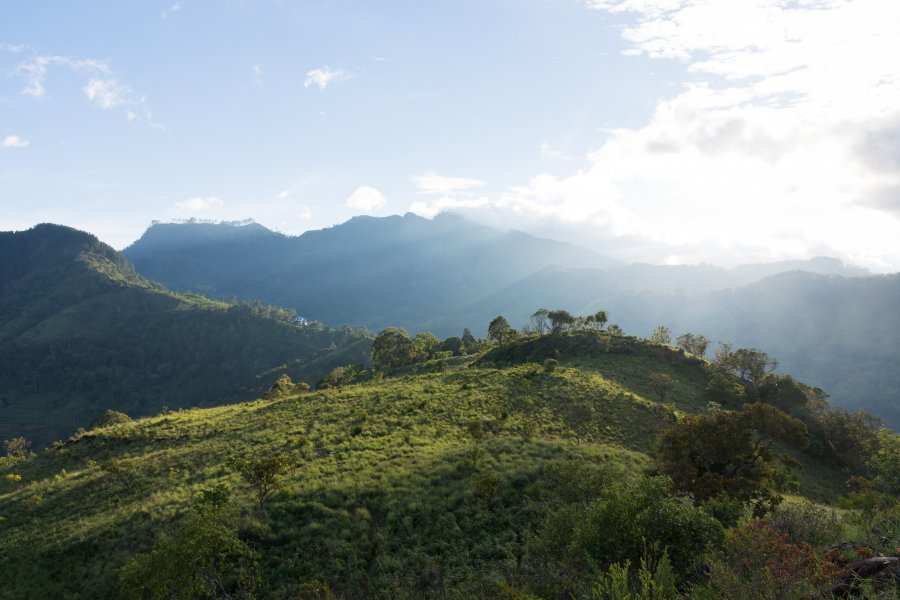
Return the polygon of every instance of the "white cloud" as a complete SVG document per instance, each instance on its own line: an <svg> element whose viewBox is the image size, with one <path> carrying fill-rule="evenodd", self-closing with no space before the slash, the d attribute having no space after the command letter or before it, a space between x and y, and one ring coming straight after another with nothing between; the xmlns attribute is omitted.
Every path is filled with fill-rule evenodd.
<svg viewBox="0 0 900 600"><path fill-rule="evenodd" d="M291 191L287 190L282 190L276 197L280 200L286 200L289 196Z"/></svg>
<svg viewBox="0 0 900 600"><path fill-rule="evenodd" d="M418 201L411 204L408 211L430 219L443 212L456 212L465 213L469 211L480 211L490 206L490 202L487 197L471 198L457 198L449 196L444 196L438 199L426 202Z"/></svg>
<svg viewBox="0 0 900 600"><path fill-rule="evenodd" d="M184 4L184 0L178 0L167 9L161 13L161 18L166 19L170 17L175 13L182 9Z"/></svg>
<svg viewBox="0 0 900 600"><path fill-rule="evenodd" d="M573 158L567 154L553 147L550 143L545 141L540 144L540 152L543 157L548 158L569 161L573 160Z"/></svg>
<svg viewBox="0 0 900 600"><path fill-rule="evenodd" d="M146 97L138 94L114 75L107 62L94 59L77 59L65 56L47 55L34 55L20 62L11 70L10 75L24 80L25 86L20 93L39 99L47 98L46 81L49 69L53 67L66 69L76 73L88 75L88 79L82 90L89 102L102 109L122 108L128 121L142 120L152 127L165 130L165 126L153 120L152 112L147 104Z"/></svg>
<svg viewBox="0 0 900 600"><path fill-rule="evenodd" d="M103 109L111 109L126 104L130 104L133 91L127 86L114 79L91 79L83 90L88 99L97 106ZM127 115L129 120L133 120L137 117L132 111L128 111Z"/></svg>
<svg viewBox="0 0 900 600"><path fill-rule="evenodd" d="M466 190L480 187L485 185L485 182L475 179L443 176L431 171L424 174L410 177L418 189L420 194L437 195L446 195Z"/></svg>
<svg viewBox="0 0 900 600"><path fill-rule="evenodd" d="M27 84L21 93L37 98L42 98L46 96L45 80L49 66L63 67L78 72L85 72L95 74L110 74L110 69L105 62L92 59L73 59L69 57L61 56L43 55L45 56L33 56L19 63L12 71L11 75L23 78Z"/></svg>
<svg viewBox="0 0 900 600"><path fill-rule="evenodd" d="M28 146L30 142L27 140L23 139L17 135L11 135L13 134L5 136L0 144L0 147L5 149L10 148L24 148Z"/></svg>
<svg viewBox="0 0 900 600"><path fill-rule="evenodd" d="M660 100L644 126L608 130L601 145L588 156L589 168L564 176L542 174L477 206L458 209L497 223L542 233L563 228L611 254L630 260L732 263L829 254L878 270L900 270L900 123L900 4L894 0L756 0L735 3L716 0L593 0L587 6L628 16L634 21L621 30L632 54L684 63L687 81L674 95Z"/></svg>
<svg viewBox="0 0 900 600"><path fill-rule="evenodd" d="M382 193L373 187L365 186L361 186L356 189L346 201L345 205L349 208L367 213L371 213L383 207L387 204L387 200Z"/></svg>
<svg viewBox="0 0 900 600"><path fill-rule="evenodd" d="M215 207L222 206L223 202L219 197L198 197L192 197L176 203L172 208L172 212L180 216L196 216Z"/></svg>
<svg viewBox="0 0 900 600"><path fill-rule="evenodd" d="M332 69L327 66L311 70L307 72L304 82L304 87L309 87L315 85L324 90L329 84L346 80L350 78L351 74L343 69Z"/></svg>

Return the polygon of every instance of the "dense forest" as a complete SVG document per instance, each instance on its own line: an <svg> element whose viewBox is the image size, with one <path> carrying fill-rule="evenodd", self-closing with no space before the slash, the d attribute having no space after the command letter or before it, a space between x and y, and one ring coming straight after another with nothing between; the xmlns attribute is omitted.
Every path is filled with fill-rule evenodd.
<svg viewBox="0 0 900 600"><path fill-rule="evenodd" d="M894 400L900 393L900 376L894 366L900 359L900 350L895 342L900 333L900 276L876 276L829 258L724 268L707 265L686 266L626 265L610 261L578 247L478 226L451 215L442 215L431 221L412 215L383 218L359 217L334 227L289 238L254 224L175 223L154 225L124 253L140 273L177 290L192 290L226 300L233 294L296 309L302 316L336 326L354 322L376 331L394 325L413 330L429 330L441 336L456 335L464 326L482 331L494 316L503 313L516 328L525 324L535 306L559 306L580 314L608 308L625 331L646 336L660 323L677 332L698 331L715 341L730 341L740 346L765 348L778 355L783 371L828 390L834 403L849 409L864 408L900 428L900 409Z"/></svg>
<svg viewBox="0 0 900 600"><path fill-rule="evenodd" d="M92 236L64 227L45 225L18 234L0 234L0 436L26 436L37 446L68 436L109 408L138 416L156 414L164 405L172 409L251 399L262 394L280 373L288 371L314 380L340 364L365 359L371 342L367 331L345 328L338 330L299 320L294 311L254 303L213 301L197 295L175 294L137 274L122 256Z"/></svg>
<svg viewBox="0 0 900 600"><path fill-rule="evenodd" d="M672 338L663 326L649 340L623 335L602 310L581 318L562 310L537 310L525 331L514 329L502 315L494 318L482 339L469 332L442 340L425 331L412 336L400 327L383 330L372 343L371 366L345 364L320 379L316 390L283 374L258 401L215 408L169 411L138 421L112 412L69 440L32 454L22 440L7 440L0 494L0 563L9 597L130 598L569 598L620 599L848 597L895 598L900 521L900 438L866 415L831 409L822 391L771 371L775 360L762 350L724 346L707 358L708 340L696 333Z"/></svg>

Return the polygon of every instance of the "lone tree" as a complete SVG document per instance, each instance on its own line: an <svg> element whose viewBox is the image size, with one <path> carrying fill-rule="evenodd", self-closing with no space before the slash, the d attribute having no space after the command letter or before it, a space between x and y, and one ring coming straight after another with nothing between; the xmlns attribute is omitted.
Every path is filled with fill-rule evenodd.
<svg viewBox="0 0 900 600"><path fill-rule="evenodd" d="M4 448L8 456L9 456L16 460L20 460L26 457L30 448L30 443L23 437L18 437L14 438L11 438L4 441Z"/></svg>
<svg viewBox="0 0 900 600"><path fill-rule="evenodd" d="M255 490L259 505L261 508L280 486L280 476L286 472L291 463L291 457L285 453L277 452L250 459L238 459L230 461L230 466L239 472L246 482L250 484Z"/></svg>
<svg viewBox="0 0 900 600"><path fill-rule="evenodd" d="M668 393L677 383L677 379L666 373L656 372L650 374L648 377L648 383L651 388L657 395L661 403L664 402Z"/></svg>
<svg viewBox="0 0 900 600"><path fill-rule="evenodd" d="M498 316L492 320L488 328L488 339L495 342L502 348L507 343L512 340L516 333L514 329L513 330L504 316Z"/></svg>
<svg viewBox="0 0 900 600"><path fill-rule="evenodd" d="M677 489L692 496L696 504L701 505L724 495L740 502L750 504L755 516L762 516L780 503L781 499L777 492L778 472L776 468L779 462L791 464L791 459L774 451L771 447L775 441L798 447L805 446L807 439L807 428L802 422L767 404L757 403L746 405L739 411L693 416L663 432L660 437L658 460L660 472L671 477Z"/></svg>
<svg viewBox="0 0 900 600"><path fill-rule="evenodd" d="M390 327L379 333L373 342L371 353L372 360L377 367L383 369L393 368L412 363L415 359L415 350L413 342L408 333L403 328Z"/></svg>
<svg viewBox="0 0 900 600"><path fill-rule="evenodd" d="M661 344L668 345L671 343L671 332L667 327L660 325L655 328L651 336L651 341Z"/></svg>

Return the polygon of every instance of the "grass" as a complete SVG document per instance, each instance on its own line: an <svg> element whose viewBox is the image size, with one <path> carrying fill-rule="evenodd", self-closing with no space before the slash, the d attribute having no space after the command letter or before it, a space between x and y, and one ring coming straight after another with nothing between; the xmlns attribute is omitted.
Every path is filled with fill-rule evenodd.
<svg viewBox="0 0 900 600"><path fill-rule="evenodd" d="M119 570L134 554L148 551L159 534L171 530L202 489L227 482L243 509L242 534L262 555L262 598L294 598L303 582L324 582L348 597L433 597L496 585L514 570L564 488L549 475L557 465L574 460L591 468L638 474L652 468L651 453L657 434L676 420L676 413L696 411L705 379L701 366L671 350L648 347L634 352L561 357L561 366L552 372L535 362L522 361L498 368L490 355L476 362L454 359L454 368L441 373L408 375L280 399L174 412L81 434L15 467L21 483L0 482L0 569L5 575L4 597L108 598L116 596ZM262 509L255 507L253 491L226 465L230 458L258 456L271 451L290 453L295 459L280 489ZM674 405L656 402L645 385L647 373L661 370L671 373L680 381L671 395ZM110 457L134 460L139 483L129 492L100 467ZM818 464L803 474L801 494L818 497L829 491L835 473ZM481 461L469 460L475 443L466 430L475 421L486 431ZM496 478L494 493L485 494L481 482ZM671 360L658 360L660 352L671 353Z"/></svg>

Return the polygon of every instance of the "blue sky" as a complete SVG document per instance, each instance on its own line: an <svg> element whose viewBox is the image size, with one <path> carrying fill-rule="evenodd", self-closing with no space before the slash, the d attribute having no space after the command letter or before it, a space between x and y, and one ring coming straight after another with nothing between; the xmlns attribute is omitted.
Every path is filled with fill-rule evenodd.
<svg viewBox="0 0 900 600"><path fill-rule="evenodd" d="M21 229L46 220L86 229L120 249L138 237L154 218L252 219L288 233L329 226L357 214L456 211L476 221L576 241L618 258L672 263L717 262L722 264L830 254L879 271L900 270L900 52L894 40L900 25L897 3L886 0L550 0L415 2L167 0L163 2L81 2L3 3L0 19L0 230Z"/></svg>

